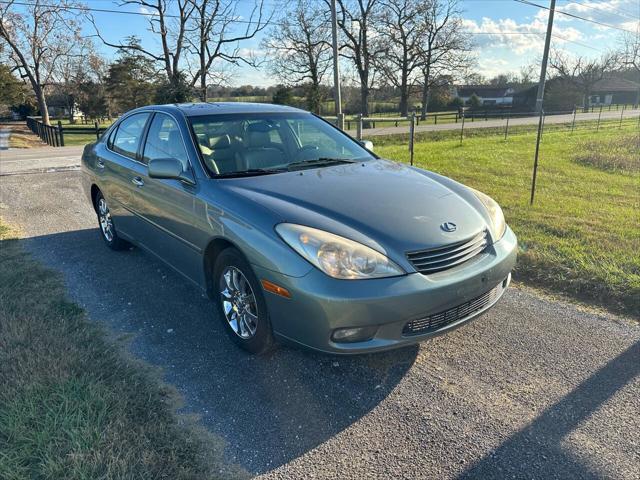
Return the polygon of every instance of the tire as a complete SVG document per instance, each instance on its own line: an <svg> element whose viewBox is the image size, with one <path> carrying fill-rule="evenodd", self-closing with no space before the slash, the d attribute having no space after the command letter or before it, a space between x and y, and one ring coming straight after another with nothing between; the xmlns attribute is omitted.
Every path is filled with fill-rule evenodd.
<svg viewBox="0 0 640 480"><path fill-rule="evenodd" d="M214 288L213 295L217 310L226 332L237 345L248 352L257 355L264 354L274 349L275 345L267 308L261 286L249 263L237 249L231 247L222 251L218 256L214 265L212 283Z"/></svg>
<svg viewBox="0 0 640 480"><path fill-rule="evenodd" d="M130 248L131 244L118 236L115 226L111 217L108 205L102 193L98 191L95 197L95 209L98 219L100 234L107 246L113 250L124 250Z"/></svg>

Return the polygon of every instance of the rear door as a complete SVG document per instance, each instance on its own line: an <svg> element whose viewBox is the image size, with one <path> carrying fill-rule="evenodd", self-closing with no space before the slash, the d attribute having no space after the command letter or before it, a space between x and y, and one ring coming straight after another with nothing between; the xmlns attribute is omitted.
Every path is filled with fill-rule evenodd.
<svg viewBox="0 0 640 480"><path fill-rule="evenodd" d="M148 176L147 165L150 160L158 158L174 158L181 161L184 170L193 172L188 156L184 139L177 121L171 116L157 111L151 121L146 136L146 141L142 149L141 161L145 166L145 172L141 179L144 183L136 191L134 207L138 215L144 220L140 227L144 229L140 234L144 239L145 246L175 268L194 280L199 282L202 269L202 232L199 228L194 209L195 196L198 186L183 181L171 179L155 179Z"/></svg>
<svg viewBox="0 0 640 480"><path fill-rule="evenodd" d="M106 148L102 148L97 160L97 169L103 172L99 175L103 180L100 186L108 202L114 223L118 231L128 237L138 241L139 221L135 214L133 203L133 193L138 187L136 183L145 169L144 165L140 162L139 152L147 122L151 114L147 112L133 114L123 119L109 136Z"/></svg>

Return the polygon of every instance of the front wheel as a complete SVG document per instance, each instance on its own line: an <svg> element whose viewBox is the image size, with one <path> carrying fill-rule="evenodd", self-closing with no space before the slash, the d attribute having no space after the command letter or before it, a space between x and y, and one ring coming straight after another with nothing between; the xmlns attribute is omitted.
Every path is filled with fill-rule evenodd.
<svg viewBox="0 0 640 480"><path fill-rule="evenodd" d="M216 261L213 273L214 284L217 289L215 293L215 302L228 334L235 343L248 352L255 354L263 354L274 348L274 341L266 305L260 284L249 264L239 251L234 248L228 248L219 255Z"/></svg>

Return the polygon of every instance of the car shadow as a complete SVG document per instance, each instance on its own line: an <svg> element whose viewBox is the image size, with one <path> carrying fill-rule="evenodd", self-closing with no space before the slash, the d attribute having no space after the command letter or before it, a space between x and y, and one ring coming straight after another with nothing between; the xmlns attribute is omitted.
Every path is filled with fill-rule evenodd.
<svg viewBox="0 0 640 480"><path fill-rule="evenodd" d="M419 349L415 346L382 354L349 357L340 357L283 347L266 356L258 357L247 355L233 344L227 336L209 301L198 288L153 257L137 249L121 252L112 252L102 243L97 229L87 229L28 238L22 241L26 248L47 265L62 272L72 299L86 309L91 319L104 324L117 334L132 334L131 352L140 358L163 369L165 380L177 387L184 399L183 412L200 414L202 425L227 441L226 453L230 462L238 463L254 474L267 472L300 456L347 428L385 399L413 365Z"/></svg>
<svg viewBox="0 0 640 480"><path fill-rule="evenodd" d="M457 478L461 479L512 478L570 478L591 479L602 478L602 473L592 470L584 460L573 455L562 443L566 436L583 423L617 392L640 375L640 342L636 342L610 361L557 402L545 410L531 423L505 440L502 444L488 455L473 464Z"/></svg>

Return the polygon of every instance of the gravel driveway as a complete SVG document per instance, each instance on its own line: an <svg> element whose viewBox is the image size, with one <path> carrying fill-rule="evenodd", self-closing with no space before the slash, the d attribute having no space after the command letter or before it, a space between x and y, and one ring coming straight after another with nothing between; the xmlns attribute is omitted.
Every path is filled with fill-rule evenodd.
<svg viewBox="0 0 640 480"><path fill-rule="evenodd" d="M248 357L228 341L207 299L194 287L146 253L136 249L126 252L109 252L99 237L94 215L80 189L78 171L0 176L0 216L23 231L26 247L64 275L71 297L87 310L91 318L120 333L133 335L131 349L135 355L164 369L166 381L175 385L185 397L185 411L200 414L203 425L226 440L228 461L239 463L260 478L637 478L640 471L640 327L628 321L608 315L589 313L563 302L546 299L523 287L511 288L497 307L480 319L452 333L415 347L377 355L341 358L284 348L265 358Z"/></svg>

